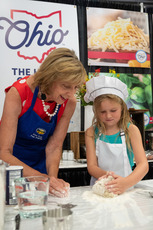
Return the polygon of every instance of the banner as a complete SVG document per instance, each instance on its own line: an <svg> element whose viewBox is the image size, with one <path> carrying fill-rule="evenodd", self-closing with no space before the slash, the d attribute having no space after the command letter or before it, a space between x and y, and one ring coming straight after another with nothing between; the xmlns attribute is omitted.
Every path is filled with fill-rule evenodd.
<svg viewBox="0 0 153 230"><path fill-rule="evenodd" d="M78 26L76 6L72 5L54 3L23 0L1 0L0 15L0 61L1 76L0 85L0 117L1 117L4 101L4 89L18 79L28 75L32 75L50 52L54 49L61 47L66 47L74 50L79 58ZM74 131L80 131L78 121L78 117L81 116L77 114L77 125L73 119L70 123L70 128ZM74 124L77 130L73 129Z"/></svg>
<svg viewBox="0 0 153 230"><path fill-rule="evenodd" d="M87 8L87 17L88 47L88 65L109 66L131 67L146 68L150 68L150 50L149 33L148 18L148 14L138 12L122 10L111 9L97 8Z"/></svg>

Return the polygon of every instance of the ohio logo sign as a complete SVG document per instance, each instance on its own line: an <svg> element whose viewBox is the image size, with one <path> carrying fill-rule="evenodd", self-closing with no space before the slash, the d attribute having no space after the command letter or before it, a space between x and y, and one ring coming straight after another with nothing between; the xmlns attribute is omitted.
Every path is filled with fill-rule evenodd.
<svg viewBox="0 0 153 230"><path fill-rule="evenodd" d="M31 60L35 59L39 63L43 63L41 62L45 59L45 55L47 55L60 44L62 43L69 32L69 30L62 31L62 14L61 10L52 12L48 15L38 16L34 13L24 10L20 10L10 9L10 18L4 17L0 17L0 34L2 31L5 33L4 40L5 38L5 43L8 48L16 51L19 58L27 59ZM17 20L15 20L15 16L17 16Z"/></svg>

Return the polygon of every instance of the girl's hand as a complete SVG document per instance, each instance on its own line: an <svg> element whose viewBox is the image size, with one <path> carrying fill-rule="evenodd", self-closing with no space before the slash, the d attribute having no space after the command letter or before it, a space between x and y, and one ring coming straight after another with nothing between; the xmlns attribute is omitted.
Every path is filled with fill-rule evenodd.
<svg viewBox="0 0 153 230"><path fill-rule="evenodd" d="M126 179L127 178L123 177L113 174L114 180L110 181L106 184L105 185L109 192L113 192L115 194L119 194L117 195L124 193L128 188L127 184Z"/></svg>
<svg viewBox="0 0 153 230"><path fill-rule="evenodd" d="M105 175L100 177L99 177L97 181L102 180L100 179L107 178L109 176L115 177L112 175L115 175L114 172L110 171L107 171Z"/></svg>
<svg viewBox="0 0 153 230"><path fill-rule="evenodd" d="M49 192L50 194L61 198L64 197L68 196L70 187L70 184L61 179L56 178L54 177L50 177L50 181Z"/></svg>

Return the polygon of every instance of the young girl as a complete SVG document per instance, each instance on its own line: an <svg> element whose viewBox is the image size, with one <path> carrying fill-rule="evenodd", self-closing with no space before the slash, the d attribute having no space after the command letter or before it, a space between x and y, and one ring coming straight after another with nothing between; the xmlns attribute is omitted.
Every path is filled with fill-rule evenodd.
<svg viewBox="0 0 153 230"><path fill-rule="evenodd" d="M92 126L87 129L85 137L88 170L91 176L91 186L99 178L103 176L112 175L115 179L112 181L107 183L106 187L111 193L120 194L140 181L145 176L148 171L148 164L144 150L141 135L139 129L132 123L125 101L128 96L127 86L122 82L119 79L105 76L101 76L90 79L86 84L87 91L84 98L87 103L93 100L93 108L94 116ZM136 166L132 172L133 160L135 158Z"/></svg>

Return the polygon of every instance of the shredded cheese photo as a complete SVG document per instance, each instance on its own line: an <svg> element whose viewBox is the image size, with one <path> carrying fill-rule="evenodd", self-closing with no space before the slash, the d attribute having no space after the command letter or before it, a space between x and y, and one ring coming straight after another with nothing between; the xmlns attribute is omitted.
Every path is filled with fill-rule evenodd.
<svg viewBox="0 0 153 230"><path fill-rule="evenodd" d="M88 49L93 50L98 50L104 52L112 51L113 52L115 51L116 53L123 52L135 52L139 50L142 50L146 52L146 53L150 53L149 44L149 35L145 34L143 30L141 29L136 25L134 25L130 18L126 19L121 19L123 18L118 17L118 19L114 21L108 22L102 29L98 29L98 30L94 32L88 40Z"/></svg>

